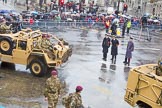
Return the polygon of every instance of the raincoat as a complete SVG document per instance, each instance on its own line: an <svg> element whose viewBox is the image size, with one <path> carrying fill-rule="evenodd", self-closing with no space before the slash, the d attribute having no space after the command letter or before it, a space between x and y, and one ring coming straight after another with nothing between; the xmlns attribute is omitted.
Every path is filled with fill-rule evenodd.
<svg viewBox="0 0 162 108"><path fill-rule="evenodd" d="M119 41L116 39L112 39L111 42L112 43L111 48L111 55L118 55L118 49Z"/></svg>
<svg viewBox="0 0 162 108"><path fill-rule="evenodd" d="M134 50L134 43L131 41L129 41L127 45L126 56L126 58L132 58L132 53Z"/></svg>

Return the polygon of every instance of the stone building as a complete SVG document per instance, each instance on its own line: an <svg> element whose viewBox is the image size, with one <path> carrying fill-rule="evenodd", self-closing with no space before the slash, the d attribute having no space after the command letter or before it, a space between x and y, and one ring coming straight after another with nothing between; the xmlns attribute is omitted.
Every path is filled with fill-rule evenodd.
<svg viewBox="0 0 162 108"><path fill-rule="evenodd" d="M129 10L132 10L134 14L138 16L138 15L140 16L146 13L150 13L148 14L156 16L162 19L162 0L125 0L125 3L129 4L128 5Z"/></svg>

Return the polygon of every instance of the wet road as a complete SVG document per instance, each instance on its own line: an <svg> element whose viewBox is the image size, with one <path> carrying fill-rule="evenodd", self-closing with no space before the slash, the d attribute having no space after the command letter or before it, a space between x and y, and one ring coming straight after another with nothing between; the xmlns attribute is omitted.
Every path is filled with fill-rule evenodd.
<svg viewBox="0 0 162 108"><path fill-rule="evenodd" d="M140 39L141 40L136 39L139 37L135 36L134 35L135 50L133 53L133 57L131 63L131 67L126 67L123 65L123 61L125 56L126 45L128 41L129 38L127 37L123 39L119 39L120 44L116 64L111 64L111 60L110 49L109 47L108 59L106 62L102 60L102 48L101 46L102 40L104 36L104 31L100 32L93 30L73 31L69 30L65 32L67 33L56 33L59 37L63 37L64 38L73 45L73 54L71 58L69 59L68 63L64 64L59 70L61 74L59 75L64 76L66 82L69 86L69 93L74 91L76 85L82 85L84 88L82 95L85 106L89 106L93 108L105 108L105 106L113 108L121 107L119 108L129 108L130 106L125 102L124 101L124 97L126 85L129 69L135 66L148 63L156 63L158 59L162 54L162 48L159 46L162 46L162 40L161 38L153 37L152 41L150 42Z"/></svg>
<svg viewBox="0 0 162 108"><path fill-rule="evenodd" d="M101 44L104 37L104 31L90 30L72 30L68 29L64 32L60 32L52 33L60 37L62 37L70 43L73 47L73 53L69 61L58 68L59 73L59 77L64 80L67 84L68 89L68 93L74 92L77 85L82 85L84 89L82 93L83 102L86 107L95 108L109 108L107 107L116 108L130 108L130 106L124 101L124 97L127 79L130 68L143 64L150 63L156 63L162 54L162 41L161 37L153 37L151 42L141 39L136 39L139 37L134 35L135 49L133 53L133 57L131 61L131 67L124 67L123 61L125 57L125 53L126 47L129 37L127 36L124 38L118 38L119 42L118 53L116 64L112 64L110 59L112 58L110 54L111 48L109 48L108 58L106 62L102 60L102 49ZM38 99L33 99L41 102L41 107L43 108L47 107L47 102L45 102L43 96ZM25 71L25 66L20 65L16 65L16 71L22 71L29 72L29 70ZM59 105L58 108L63 108L63 106Z"/></svg>

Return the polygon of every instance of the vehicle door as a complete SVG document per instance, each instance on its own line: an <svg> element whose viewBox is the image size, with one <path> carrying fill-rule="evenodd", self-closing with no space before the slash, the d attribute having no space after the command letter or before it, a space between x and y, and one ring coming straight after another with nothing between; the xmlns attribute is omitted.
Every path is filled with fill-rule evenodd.
<svg viewBox="0 0 162 108"><path fill-rule="evenodd" d="M22 64L26 65L27 63L27 59L29 55L28 52L27 45L27 41L25 40L16 40L14 44L15 44L13 51L13 61L18 64Z"/></svg>

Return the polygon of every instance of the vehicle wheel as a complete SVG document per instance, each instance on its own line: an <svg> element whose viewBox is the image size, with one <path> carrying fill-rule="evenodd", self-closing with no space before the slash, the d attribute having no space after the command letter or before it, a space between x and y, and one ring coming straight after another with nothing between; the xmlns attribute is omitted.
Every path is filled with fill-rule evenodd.
<svg viewBox="0 0 162 108"><path fill-rule="evenodd" d="M32 74L35 76L41 77L44 76L47 71L47 68L45 64L40 60L36 59L37 60L32 60L29 67Z"/></svg>
<svg viewBox="0 0 162 108"><path fill-rule="evenodd" d="M3 54L11 55L12 53L13 47L13 43L11 39L12 38L6 37L2 37L0 40L0 52Z"/></svg>

